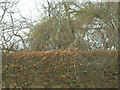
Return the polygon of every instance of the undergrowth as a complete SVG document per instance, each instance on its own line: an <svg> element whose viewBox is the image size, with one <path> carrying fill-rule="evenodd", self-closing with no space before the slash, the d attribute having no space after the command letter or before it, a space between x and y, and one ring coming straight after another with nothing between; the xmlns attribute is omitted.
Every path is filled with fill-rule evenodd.
<svg viewBox="0 0 120 90"><path fill-rule="evenodd" d="M7 53L3 53L3 73L2 77L3 79L2 84L3 88L117 88L118 86L118 65L117 60L118 54L117 50L99 50L89 51L69 50L53 50L51 51L43 51L23 52Z"/></svg>

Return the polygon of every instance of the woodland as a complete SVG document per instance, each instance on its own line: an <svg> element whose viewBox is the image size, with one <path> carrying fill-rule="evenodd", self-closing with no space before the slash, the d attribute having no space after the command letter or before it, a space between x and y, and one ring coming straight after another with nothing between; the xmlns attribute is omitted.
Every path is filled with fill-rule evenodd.
<svg viewBox="0 0 120 90"><path fill-rule="evenodd" d="M1 55L0 68L2 76L2 88L119 88L118 81L119 81L118 74L118 49L119 45L118 38L118 17L119 5L120 3L116 2L95 2L91 1L87 2L81 2L73 0L72 2L68 1L46 0L42 5L36 4L36 9L38 14L37 19L33 20L32 17L28 17L24 16L21 12L18 7L17 7L21 0L1 0L0 3L0 37L0 45ZM42 12L39 11L42 9Z"/></svg>

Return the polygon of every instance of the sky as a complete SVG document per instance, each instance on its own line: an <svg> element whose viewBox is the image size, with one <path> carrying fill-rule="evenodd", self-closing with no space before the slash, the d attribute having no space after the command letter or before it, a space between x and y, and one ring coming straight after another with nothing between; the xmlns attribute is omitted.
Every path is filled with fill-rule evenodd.
<svg viewBox="0 0 120 90"><path fill-rule="evenodd" d="M40 13L42 13L43 12L42 5L43 4L45 0L20 0L19 4L18 2L18 6L20 10L20 11L23 16L32 18L34 20L38 18L40 17L38 17ZM39 14L38 12L36 8L37 6L39 9Z"/></svg>

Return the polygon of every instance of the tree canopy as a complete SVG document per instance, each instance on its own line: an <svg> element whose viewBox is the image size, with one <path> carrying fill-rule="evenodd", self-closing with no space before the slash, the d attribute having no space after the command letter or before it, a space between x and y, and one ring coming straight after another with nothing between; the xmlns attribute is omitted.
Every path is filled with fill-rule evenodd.
<svg viewBox="0 0 120 90"><path fill-rule="evenodd" d="M117 17L118 13L117 11L118 7L117 3L105 2L99 2L95 3L91 2L82 3L76 2L50 2L48 1L46 6L44 6L45 14L44 18L41 22L37 24L33 27L32 32L30 39L31 39L29 43L31 44L31 49L34 50L42 50L61 49L72 48L77 47L75 48L80 48L83 50L102 49L115 49L118 47L117 42L118 35L117 34L117 24L118 20Z"/></svg>

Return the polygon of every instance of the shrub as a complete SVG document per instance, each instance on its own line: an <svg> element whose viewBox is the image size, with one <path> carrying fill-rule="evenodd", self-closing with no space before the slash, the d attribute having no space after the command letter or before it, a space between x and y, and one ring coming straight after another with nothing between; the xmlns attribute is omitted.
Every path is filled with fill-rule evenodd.
<svg viewBox="0 0 120 90"><path fill-rule="evenodd" d="M20 88L21 87L28 88L70 88L68 87L74 88L72 87L87 88L91 88L89 87L96 88L114 88L118 87L117 84L117 78L118 74L117 69L118 71L117 64L117 55L118 55L117 51L104 50L88 51L84 51L84 52L77 50L54 50L50 51L44 51L24 52L17 52L13 53L3 54L3 88Z"/></svg>

